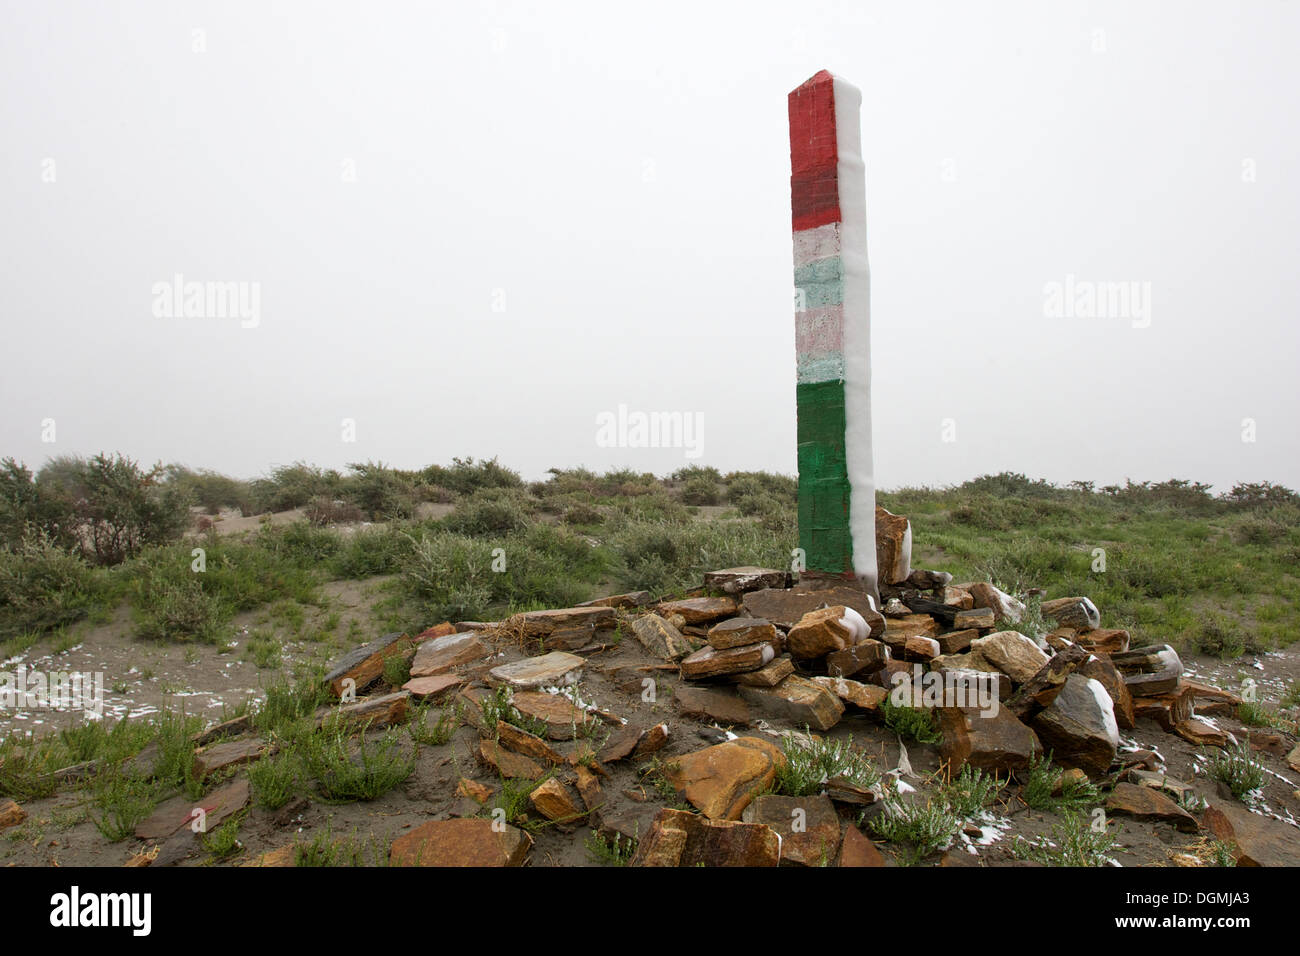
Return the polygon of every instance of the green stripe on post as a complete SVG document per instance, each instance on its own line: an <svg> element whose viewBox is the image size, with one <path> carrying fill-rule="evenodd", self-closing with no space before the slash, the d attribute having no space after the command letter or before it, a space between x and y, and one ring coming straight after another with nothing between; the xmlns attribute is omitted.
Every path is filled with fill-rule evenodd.
<svg viewBox="0 0 1300 956"><path fill-rule="evenodd" d="M849 493L845 449L845 401L843 380L797 384L797 442L799 477L799 521L800 547L804 550L808 570L836 573L852 573L852 545L849 529Z"/></svg>

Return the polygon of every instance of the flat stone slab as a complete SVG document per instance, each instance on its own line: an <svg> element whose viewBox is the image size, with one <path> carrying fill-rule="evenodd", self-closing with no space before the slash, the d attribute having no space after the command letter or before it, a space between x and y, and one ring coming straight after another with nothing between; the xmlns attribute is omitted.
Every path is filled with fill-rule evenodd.
<svg viewBox="0 0 1300 956"><path fill-rule="evenodd" d="M822 795L796 797L765 795L757 798L746 808L742 816L743 822L765 824L781 835L781 863L800 866L824 866L832 864L838 855L842 837L839 816L829 797Z"/></svg>
<svg viewBox="0 0 1300 956"><path fill-rule="evenodd" d="M752 566L737 567L706 572L704 576L704 587L721 590L729 594L734 594L768 588L783 588L789 576L786 571Z"/></svg>
<svg viewBox="0 0 1300 956"><path fill-rule="evenodd" d="M707 634L708 644L719 650L760 643L773 643L777 641L778 635L775 626L765 620L753 618L734 618L719 623L710 628Z"/></svg>
<svg viewBox="0 0 1300 956"><path fill-rule="evenodd" d="M345 688L345 682L350 679L355 681L355 690L360 691L380 677L387 657L403 652L411 646L410 639L401 632L388 634L351 651L338 661L332 670L326 674L325 679L335 696L341 696Z"/></svg>
<svg viewBox="0 0 1300 956"><path fill-rule="evenodd" d="M1236 845L1235 857L1239 866L1300 867L1300 831L1290 826L1252 812L1246 808L1222 802L1211 805L1205 812L1203 819L1205 827L1219 840Z"/></svg>
<svg viewBox="0 0 1300 956"><path fill-rule="evenodd" d="M553 740L570 740L597 722L597 718L578 707L562 695L533 691L523 691L513 695L512 704L516 710L527 717L545 724L547 738Z"/></svg>
<svg viewBox="0 0 1300 956"><path fill-rule="evenodd" d="M428 640L420 644L411 665L411 677L429 677L448 672L457 667L477 662L490 655L491 651L473 631L467 631L446 635Z"/></svg>
<svg viewBox="0 0 1300 956"><path fill-rule="evenodd" d="M197 776L203 778L216 772L256 761L271 752L270 746L261 740L253 739L245 739L222 742L212 745L195 754L194 769Z"/></svg>
<svg viewBox="0 0 1300 956"><path fill-rule="evenodd" d="M550 653L494 667L489 674L494 680L520 689L532 689L540 687L572 685L580 678L586 662L582 657L562 651L555 651Z"/></svg>
<svg viewBox="0 0 1300 956"><path fill-rule="evenodd" d="M419 701L430 699L436 699L448 692L463 685L467 679L459 675L451 673L445 673L432 676L413 678L403 685L401 689L409 693L412 698Z"/></svg>
<svg viewBox="0 0 1300 956"><path fill-rule="evenodd" d="M844 586L817 589L802 586L788 589L772 588L746 593L743 599L743 611L747 616L766 619L779 627L787 629L798 623L807 613L823 606L844 605L858 611L870 626L870 637L878 637L885 632L885 617L872 607L872 600L865 590Z"/></svg>
<svg viewBox="0 0 1300 956"><path fill-rule="evenodd" d="M680 756L665 771L668 781L708 818L714 820L739 820L744 810L755 797L769 786L775 778L777 768L785 763L785 754L774 742L755 737L740 737L734 740Z"/></svg>
<svg viewBox="0 0 1300 956"><path fill-rule="evenodd" d="M643 615L633 620L631 626L634 638L650 653L665 660L677 660L690 654L695 650L694 645L680 633L677 627L658 615L652 613Z"/></svg>
<svg viewBox="0 0 1300 956"><path fill-rule="evenodd" d="M656 814L647 833L643 834L631 862L632 867L759 867L778 866L781 854L781 837L767 825L708 819L689 812L665 808Z"/></svg>
<svg viewBox="0 0 1300 956"><path fill-rule="evenodd" d="M734 692L729 690L683 685L675 689L674 698L681 713L686 716L707 718L721 725L748 725L752 718L752 712L748 704Z"/></svg>
<svg viewBox="0 0 1300 956"><path fill-rule="evenodd" d="M756 670L772 662L777 654L771 644L756 644L719 650L707 645L682 660L680 673L684 679L695 680L725 676Z"/></svg>
<svg viewBox="0 0 1300 956"><path fill-rule="evenodd" d="M196 799L183 795L169 799L157 807L152 815L137 826L135 832L136 837L146 840L160 840L170 836L183 827L189 825L197 816L197 809L203 811L207 833L211 831L236 812L246 806L250 797L250 785L248 779L242 778L203 797Z"/></svg>
<svg viewBox="0 0 1300 956"><path fill-rule="evenodd" d="M805 725L813 729L823 731L830 729L839 721L844 712L844 705L836 695L824 686L797 675L792 675L773 688L739 686L740 694L750 703L775 717L787 720L800 729Z"/></svg>
<svg viewBox="0 0 1300 956"><path fill-rule="evenodd" d="M680 614L687 624L692 625L706 624L736 614L738 610L737 600L730 597L698 597L661 603L658 607L659 613L666 617L676 614Z"/></svg>
<svg viewBox="0 0 1300 956"><path fill-rule="evenodd" d="M1169 822L1182 832L1198 832L1199 825L1194 817L1169 797L1152 788L1131 783L1116 783L1106 802L1107 810L1141 820Z"/></svg>
<svg viewBox="0 0 1300 956"><path fill-rule="evenodd" d="M482 818L463 818L426 823L394 840L390 852L390 864L397 866L457 867L517 867L523 865L532 846L532 838L522 830L507 824L495 825L493 820Z"/></svg>

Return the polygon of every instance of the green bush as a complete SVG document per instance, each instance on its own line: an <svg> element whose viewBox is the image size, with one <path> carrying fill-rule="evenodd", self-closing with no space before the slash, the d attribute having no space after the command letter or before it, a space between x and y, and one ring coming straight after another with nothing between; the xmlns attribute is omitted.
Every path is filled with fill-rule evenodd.
<svg viewBox="0 0 1300 956"><path fill-rule="evenodd" d="M206 593L198 580L192 578L175 581L157 578L148 579L138 592L135 602L135 635L141 639L162 642L195 642L221 645L226 637L224 626L229 618L229 613L220 600Z"/></svg>
<svg viewBox="0 0 1300 956"><path fill-rule="evenodd" d="M717 505L721 499L717 483L704 476L696 476L687 481L681 495L682 502L691 505Z"/></svg>
<svg viewBox="0 0 1300 956"><path fill-rule="evenodd" d="M432 465L422 470L421 477L425 485L442 487L461 495L466 495L485 488L523 488L523 481L517 473L500 465L496 458L475 462L472 457L454 458L451 467Z"/></svg>
<svg viewBox="0 0 1300 956"><path fill-rule="evenodd" d="M102 590L100 579L82 559L58 547L44 535L21 542L15 550L0 550L0 640L26 633L41 633L74 623L84 618L95 605Z"/></svg>
<svg viewBox="0 0 1300 956"><path fill-rule="evenodd" d="M493 488L476 492L458 503L453 512L442 520L443 527L454 533L472 536L498 536L525 529L529 525L536 510L536 504L525 492Z"/></svg>
<svg viewBox="0 0 1300 956"><path fill-rule="evenodd" d="M356 504L371 520L380 521L409 518L413 515L417 496L414 482L380 462L350 463L349 468L353 473L343 484L342 494L350 501Z"/></svg>

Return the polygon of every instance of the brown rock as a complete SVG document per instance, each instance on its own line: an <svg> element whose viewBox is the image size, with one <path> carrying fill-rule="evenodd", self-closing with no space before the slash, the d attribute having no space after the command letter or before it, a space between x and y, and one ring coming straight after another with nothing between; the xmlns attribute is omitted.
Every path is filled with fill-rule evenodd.
<svg viewBox="0 0 1300 956"><path fill-rule="evenodd" d="M911 636L906 639L902 648L904 659L914 661L929 662L940 655L940 646L935 638L916 636Z"/></svg>
<svg viewBox="0 0 1300 956"><path fill-rule="evenodd" d="M496 789L468 778L462 777L458 782L456 794L473 800L483 806L493 795Z"/></svg>
<svg viewBox="0 0 1300 956"><path fill-rule="evenodd" d="M995 618L994 611L989 607L958 611L954 618L953 627L962 630L968 629L985 630L991 630L995 624Z"/></svg>
<svg viewBox="0 0 1300 956"><path fill-rule="evenodd" d="M543 640L558 630L582 630L589 633L599 629L612 629L615 625L615 613L612 607L598 605L524 612L512 616L506 620L505 627L512 633L529 640Z"/></svg>
<svg viewBox="0 0 1300 956"><path fill-rule="evenodd" d="M757 794L765 790L775 778L777 768L785 764L785 755L775 743L757 737L740 737L734 740L683 755L666 767L665 774L671 785L708 818L716 820L738 820L746 807Z"/></svg>
<svg viewBox="0 0 1300 956"><path fill-rule="evenodd" d="M660 750L667 744L669 737L669 730L667 724L660 723L650 727L639 737L631 755L633 759L642 759Z"/></svg>
<svg viewBox="0 0 1300 956"><path fill-rule="evenodd" d="M1100 683L1077 674L1071 674L1051 705L1034 717L1033 724L1044 746L1054 752L1054 759L1065 765L1078 767L1096 778L1105 775L1115 757L1118 743L1118 729L1113 710L1113 704Z"/></svg>
<svg viewBox="0 0 1300 956"><path fill-rule="evenodd" d="M974 708L944 707L937 711L942 734L941 753L953 773L968 763L978 769L990 772L1012 772L1024 770L1042 750L1042 746L1033 730L1023 724L1008 710L1000 708L993 715Z"/></svg>
<svg viewBox="0 0 1300 956"><path fill-rule="evenodd" d="M26 819L27 813L12 799L0 802L0 831L19 825Z"/></svg>
<svg viewBox="0 0 1300 956"><path fill-rule="evenodd" d="M556 764L565 763L565 758L548 745L543 739L518 727L498 719L496 727L499 742L502 747L535 760Z"/></svg>
<svg viewBox="0 0 1300 956"><path fill-rule="evenodd" d="M789 721L797 727L808 726L813 729L824 731L834 726L843 715L844 707L839 698L824 686L797 675L792 675L773 688L739 686L740 693L747 701L775 717Z"/></svg>
<svg viewBox="0 0 1300 956"><path fill-rule="evenodd" d="M1117 724L1122 729L1133 729L1136 725L1136 718L1132 696L1121 674L1106 655L1095 655L1076 670L1078 674L1098 680L1103 686L1112 700Z"/></svg>
<svg viewBox="0 0 1300 956"><path fill-rule="evenodd" d="M756 670L772 662L775 658L775 649L769 644L758 644L719 650L707 645L682 660L680 672L684 679L697 680L724 676Z"/></svg>
<svg viewBox="0 0 1300 956"><path fill-rule="evenodd" d="M1079 632L1094 630L1100 626L1100 618L1098 610L1089 598L1080 596L1055 599L1043 602L1040 607L1043 615L1054 620L1060 626L1073 628Z"/></svg>
<svg viewBox="0 0 1300 956"><path fill-rule="evenodd" d="M409 718L408 706L410 695L405 690L393 693L364 699L351 704L342 705L335 711L322 715L320 722L321 727L331 722L348 729L366 728L373 730L402 723Z"/></svg>
<svg viewBox="0 0 1300 956"><path fill-rule="evenodd" d="M1178 829L1185 832L1195 832L1200 828L1195 818L1167 796L1153 789L1129 783L1122 782L1116 784L1106 803L1107 810L1142 820L1170 822Z"/></svg>
<svg viewBox="0 0 1300 956"><path fill-rule="evenodd" d="M680 713L689 717L702 717L723 725L748 725L752 715L748 704L733 691L726 689L719 689L682 685L675 690L674 697Z"/></svg>
<svg viewBox="0 0 1300 956"><path fill-rule="evenodd" d="M466 679L456 674L447 673L427 677L413 678L403 685L401 689L405 691L416 701L435 700L464 685Z"/></svg>
<svg viewBox="0 0 1300 956"><path fill-rule="evenodd" d="M809 612L825 606L843 605L858 611L866 621L873 637L879 637L885 630L885 618L874 607L872 598L864 588L838 585L823 589L803 586L787 589L765 589L744 594L743 611L747 616L765 619L779 627L788 629L796 624Z"/></svg>
<svg viewBox="0 0 1300 956"><path fill-rule="evenodd" d="M855 826L849 825L844 828L843 840L837 865L841 867L886 867L885 858L876 845Z"/></svg>
<svg viewBox="0 0 1300 956"><path fill-rule="evenodd" d="M477 662L490 655L491 651L474 632L459 632L427 640L420 644L411 665L411 678L429 677L445 673L457 667Z"/></svg>
<svg viewBox="0 0 1300 956"><path fill-rule="evenodd" d="M632 609L642 607L649 603L652 597L651 593L647 591L634 591L596 599L583 603L578 607L609 607L619 609Z"/></svg>
<svg viewBox="0 0 1300 956"><path fill-rule="evenodd" d="M227 741L212 745L196 753L193 764L195 775L200 779L217 772L253 762L267 755L272 750L265 742L253 739Z"/></svg>
<svg viewBox="0 0 1300 956"><path fill-rule="evenodd" d="M937 638L940 629L939 622L928 614L918 613L887 620L885 632L881 639L892 648L901 649L910 637L918 637Z"/></svg>
<svg viewBox="0 0 1300 956"><path fill-rule="evenodd" d="M1096 653L1114 654L1129 651L1130 637L1128 630L1118 629L1095 629L1088 632L1078 634L1074 639L1087 649Z"/></svg>
<svg viewBox="0 0 1300 956"><path fill-rule="evenodd" d="M730 597L696 597L677 601L663 602L657 607L661 615L680 614L687 624L700 625L735 615L739 609L737 601Z"/></svg>
<svg viewBox="0 0 1300 956"><path fill-rule="evenodd" d="M666 660L677 660L693 652L694 646L675 626L656 614L645 614L633 620L631 626L634 637L652 654Z"/></svg>
<svg viewBox="0 0 1300 956"><path fill-rule="evenodd" d="M706 588L721 590L729 594L737 594L767 588L785 588L789 574L783 570L769 569L750 566L739 567L706 572L704 576L704 584Z"/></svg>
<svg viewBox="0 0 1300 956"><path fill-rule="evenodd" d="M974 598L966 588L945 586L940 600L943 604L962 610L968 610L974 608Z"/></svg>
<svg viewBox="0 0 1300 956"><path fill-rule="evenodd" d="M419 644L429 640L455 633L457 629L455 625L450 622L444 622L430 627L416 635L412 642Z"/></svg>
<svg viewBox="0 0 1300 956"><path fill-rule="evenodd" d="M775 645L778 639L778 633L774 625L762 619L750 618L734 618L719 623L710 628L707 633L708 643L716 649L721 650L760 643L767 643Z"/></svg>
<svg viewBox="0 0 1300 956"><path fill-rule="evenodd" d="M1168 644L1139 648L1120 653L1110 653L1110 659L1123 675L1133 697L1149 697L1176 691L1182 679L1183 665L1177 652Z"/></svg>
<svg viewBox="0 0 1300 956"><path fill-rule="evenodd" d="M157 841L168 837L199 819L201 809L206 832L210 832L231 816L247 805L250 797L250 785L246 776L241 778L197 800L182 794L160 804L148 818L136 826L135 835L140 839Z"/></svg>
<svg viewBox="0 0 1300 956"><path fill-rule="evenodd" d="M811 678L812 681L824 687L843 701L861 709L873 713L878 712L881 704L889 695L889 691L881 687L866 684L840 677L824 677L820 676Z"/></svg>
<svg viewBox="0 0 1300 956"><path fill-rule="evenodd" d="M976 651L986 660L1017 683L1022 683L1032 679L1048 661L1047 655L1029 638L1015 631L1001 631L973 641L971 645L972 651Z"/></svg>
<svg viewBox="0 0 1300 956"><path fill-rule="evenodd" d="M1024 604L1014 597L1009 595L987 582L974 582L960 585L971 594L974 608L992 608L997 620L1005 619L1017 623L1025 610Z"/></svg>
<svg viewBox="0 0 1300 956"><path fill-rule="evenodd" d="M479 756L483 763L493 768L504 778L519 778L533 780L541 777L544 771L541 765L526 756L509 751L501 747L498 742L490 739L480 740Z"/></svg>
<svg viewBox="0 0 1300 956"><path fill-rule="evenodd" d="M882 669L890 659L890 652L888 646L877 640L869 639L827 655L825 659L828 674L846 677L852 677L859 674L868 675Z"/></svg>
<svg viewBox="0 0 1300 956"><path fill-rule="evenodd" d="M912 536L910 522L906 517L892 514L878 505L875 512L875 524L878 580L881 585L893 585L905 582L911 572L911 558Z"/></svg>
<svg viewBox="0 0 1300 956"><path fill-rule="evenodd" d="M492 668L488 675L494 680L516 688L528 690L551 685L562 686L574 684L580 678L586 662L583 658L563 651L554 651L543 655L524 659Z"/></svg>
<svg viewBox="0 0 1300 956"><path fill-rule="evenodd" d="M515 867L523 865L533 842L530 836L518 828L504 824L499 827L491 820L483 818L463 818L428 822L394 840L390 853L390 864L397 866L461 867Z"/></svg>
<svg viewBox="0 0 1300 956"><path fill-rule="evenodd" d="M584 810L578 806L568 789L558 779L552 778L543 782L531 792L529 799L534 808L548 819L557 822L570 822L585 815Z"/></svg>
<svg viewBox="0 0 1300 956"><path fill-rule="evenodd" d="M1288 753L1286 760L1288 765L1293 771L1300 772L1300 745L1298 745Z"/></svg>
<svg viewBox="0 0 1300 956"><path fill-rule="evenodd" d="M587 811L595 811L604 804L604 794L598 776L585 765L580 764L575 767L577 788Z"/></svg>
<svg viewBox="0 0 1300 956"><path fill-rule="evenodd" d="M972 642L980 636L979 629L968 628L961 630L957 630L938 635L935 639L938 643L941 654L945 655L962 653L968 650Z"/></svg>
<svg viewBox="0 0 1300 956"><path fill-rule="evenodd" d="M1223 802L1211 804L1203 816L1203 824L1218 840L1236 846L1234 855L1239 866L1300 867L1300 833L1295 828L1254 813L1245 808Z"/></svg>
<svg viewBox="0 0 1300 956"><path fill-rule="evenodd" d="M546 737L553 740L569 740L586 731L597 719L572 703L569 699L561 695L535 691L522 691L514 694L511 700L512 705L521 715L546 725Z"/></svg>
<svg viewBox="0 0 1300 956"><path fill-rule="evenodd" d="M735 675L731 678L735 683L749 686L768 687L774 687L795 671L792 659L787 655L782 655L771 662L756 670Z"/></svg>
<svg viewBox="0 0 1300 956"><path fill-rule="evenodd" d="M246 714L219 723L196 734L191 738L193 745L198 749L225 738L240 736L249 732L252 727L252 714ZM145 749L154 751L153 757L158 756L157 742L151 744ZM149 776L153 776L152 764L147 768L140 768Z"/></svg>
<svg viewBox="0 0 1300 956"><path fill-rule="evenodd" d="M781 835L781 862L801 866L827 866L836 859L841 844L841 829L838 814L829 798L824 795L797 797L765 795L757 798L746 808L742 816L743 822L763 824L770 827Z"/></svg>
<svg viewBox="0 0 1300 956"><path fill-rule="evenodd" d="M814 659L850 646L854 643L853 634L848 625L843 622L846 607L838 605L807 612L787 634L786 645L794 659Z"/></svg>
<svg viewBox="0 0 1300 956"><path fill-rule="evenodd" d="M1209 746L1221 748L1226 748L1228 744L1227 734L1195 718L1175 724L1174 731L1177 735L1198 746Z"/></svg>
<svg viewBox="0 0 1300 956"><path fill-rule="evenodd" d="M352 651L339 660L331 671L326 674L325 678L335 696L343 696L348 680L355 681L355 689L358 693L382 675L384 663L389 656L405 652L412 645L409 637L401 633L390 633Z"/></svg>
<svg viewBox="0 0 1300 956"><path fill-rule="evenodd" d="M649 832L639 843L631 862L631 866L651 866L664 867L777 866L780 860L781 839L775 831L764 825L710 819L688 812L664 808L655 816Z"/></svg>

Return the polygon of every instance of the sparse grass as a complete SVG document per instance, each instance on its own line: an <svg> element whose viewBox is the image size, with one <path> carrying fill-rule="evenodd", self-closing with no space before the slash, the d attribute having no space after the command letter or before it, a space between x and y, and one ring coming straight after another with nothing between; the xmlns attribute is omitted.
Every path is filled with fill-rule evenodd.
<svg viewBox="0 0 1300 956"><path fill-rule="evenodd" d="M156 804L153 788L140 779L125 774L111 773L98 778L94 793L94 801L99 813L93 817L97 829L110 842L117 843L132 836L137 825L149 816Z"/></svg>
<svg viewBox="0 0 1300 956"><path fill-rule="evenodd" d="M920 801L918 793L916 800L905 799L892 790L887 791L881 811L871 819L871 829L880 837L899 846L904 851L903 862L908 865L915 864L931 854L949 846L960 831L961 819L941 800Z"/></svg>
<svg viewBox="0 0 1300 956"><path fill-rule="evenodd" d="M1219 752L1206 763L1206 772L1210 778L1224 783L1238 800L1242 800L1248 793L1262 786L1264 779L1264 770L1247 744L1243 743L1234 748L1226 749Z"/></svg>
<svg viewBox="0 0 1300 956"><path fill-rule="evenodd" d="M997 778L967 764L963 766L960 772L943 783L939 788L938 799L954 814L960 819L964 820L975 816L994 800L1001 789L1005 786L1005 782L999 782Z"/></svg>
<svg viewBox="0 0 1300 956"><path fill-rule="evenodd" d="M328 721L319 733L307 737L304 757L308 771L315 780L322 797L331 802L369 801L379 798L407 779L415 769L415 758L404 753L399 739L393 731L386 732L376 740L367 741L364 734L360 735L355 750L347 734L333 721Z"/></svg>
<svg viewBox="0 0 1300 956"><path fill-rule="evenodd" d="M1102 801L1101 791L1089 780L1062 776L1063 770L1052 762L1050 753L1038 755L1032 760L1021 790L1021 799L1032 809L1043 811L1062 811L1079 810L1098 806ZM1054 793L1060 784L1060 793Z"/></svg>
<svg viewBox="0 0 1300 956"><path fill-rule="evenodd" d="M807 744L792 736L787 736L785 745L786 763L778 769L772 788L774 793L790 796L804 796L819 793L827 780L840 776L856 786L869 789L879 783L882 774L869 757L853 746L852 738L834 741L824 738L813 738L805 726L805 736L811 741Z"/></svg>
<svg viewBox="0 0 1300 956"><path fill-rule="evenodd" d="M200 842L208 853L210 863L222 862L231 858L243 850L243 846L238 837L243 815L236 815L227 820L212 831L200 836Z"/></svg>
<svg viewBox="0 0 1300 956"><path fill-rule="evenodd" d="M384 659L383 672L383 679L391 687L395 689L400 688L410 680L411 660L404 654L394 654Z"/></svg>
<svg viewBox="0 0 1300 956"><path fill-rule="evenodd" d="M1115 841L1103 824L1100 830L1093 828L1090 816L1069 809L1063 815L1062 821L1053 826L1052 837L1030 840L1018 835L1011 845L1012 852L1017 858L1031 860L1048 866L1093 867L1107 866L1116 847Z"/></svg>
<svg viewBox="0 0 1300 956"><path fill-rule="evenodd" d="M295 749L286 749L274 756L255 761L248 766L248 773L254 802L259 806L271 811L278 810L287 805L302 792L304 771L303 761Z"/></svg>
<svg viewBox="0 0 1300 956"><path fill-rule="evenodd" d="M443 708L437 719L431 727L428 723L428 716L432 707L428 705L417 707L407 727L410 738L415 744L430 746L443 746L449 742L460 725L462 716L461 705L454 701Z"/></svg>
<svg viewBox="0 0 1300 956"><path fill-rule="evenodd" d="M620 867L628 864L636 848L636 841L631 838L625 839L616 833L609 841L593 828L584 843L590 858L599 865Z"/></svg>
<svg viewBox="0 0 1300 956"><path fill-rule="evenodd" d="M888 697L881 703L880 710L886 726L905 740L922 744L937 743L943 739L935 716L930 710L896 705Z"/></svg>

